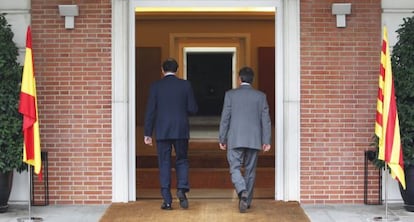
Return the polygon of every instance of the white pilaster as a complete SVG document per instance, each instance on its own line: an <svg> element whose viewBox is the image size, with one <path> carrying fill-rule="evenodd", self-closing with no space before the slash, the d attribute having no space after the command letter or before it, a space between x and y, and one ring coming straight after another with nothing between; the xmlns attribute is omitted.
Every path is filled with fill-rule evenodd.
<svg viewBox="0 0 414 222"><path fill-rule="evenodd" d="M31 16L30 12L31 6L31 0L14 0L12 1L2 1L0 7L0 13L6 13L6 18L8 22L11 26L11 28L14 34L14 38L13 39L19 49L18 63L23 64L24 60L26 41L26 33L28 25L30 25L31 21Z"/></svg>
<svg viewBox="0 0 414 222"><path fill-rule="evenodd" d="M30 25L31 15L30 11L31 7L31 0L20 0L6 1L2 0L0 6L0 13L6 13L6 17L7 21L11 26L14 36L13 40L16 44L19 50L19 54L17 59L19 64L23 65L24 61L26 41L26 33L28 25ZM29 199L29 190L30 192L28 174L26 170L21 173L16 172L15 170L13 178L13 184L12 189L9 200L10 203L27 202Z"/></svg>
<svg viewBox="0 0 414 222"><path fill-rule="evenodd" d="M276 33L276 88L276 153L276 199L287 201L300 201L300 0L284 0L280 11L277 11L276 28L278 31Z"/></svg>
<svg viewBox="0 0 414 222"><path fill-rule="evenodd" d="M393 46L397 43L398 39L398 35L395 30L399 29L401 24L403 24L403 18L411 17L414 16L414 0L382 0L382 13L381 17L382 21L382 27L385 26L387 27L390 50L392 51ZM398 182L393 179L385 179L386 175L382 175L383 181L382 197L387 199L387 201L392 202L403 202L402 197L399 188ZM378 43L379 48L381 43ZM381 37L382 35L382 29L381 31ZM384 171L381 172L384 174Z"/></svg>
<svg viewBox="0 0 414 222"><path fill-rule="evenodd" d="M283 21L285 25L283 30L285 42L284 55L285 60L284 81L284 116L285 122L284 133L285 142L284 146L285 152L285 187L285 195L284 200L288 201L293 200L300 201L300 134L300 61L300 0L287 0L284 6L284 17Z"/></svg>
<svg viewBox="0 0 414 222"><path fill-rule="evenodd" d="M400 26L403 22L403 18L412 17L414 14L414 0L382 0L382 26L387 26L388 34L389 44L391 48L396 44L397 40L397 35L396 30L400 28Z"/></svg>
<svg viewBox="0 0 414 222"><path fill-rule="evenodd" d="M134 166L131 170L129 167L129 150L128 129L129 125L128 114L128 91L129 87L128 82L128 63L129 59L128 54L129 49L128 26L129 22L128 17L128 1L124 0L112 0L112 202L128 202L129 198L129 180L134 178L130 178L129 171L132 170L136 170Z"/></svg>

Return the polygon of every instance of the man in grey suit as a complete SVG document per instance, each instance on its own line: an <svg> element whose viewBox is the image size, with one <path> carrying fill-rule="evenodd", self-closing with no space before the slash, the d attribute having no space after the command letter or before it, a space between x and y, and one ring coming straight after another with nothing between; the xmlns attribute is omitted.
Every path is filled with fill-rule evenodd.
<svg viewBox="0 0 414 222"><path fill-rule="evenodd" d="M233 89L226 92L222 112L219 133L219 145L221 150L227 150L227 157L230 169L231 179L239 198L239 211L243 214L250 206L252 201L256 172L256 167L258 158L258 154L262 149L265 153L271 149L271 123L266 95L262 92L253 88L251 85L254 77L254 73L252 69L248 67L244 67L239 72L239 79L240 85L237 89ZM243 176L241 170L244 165L244 174Z"/></svg>

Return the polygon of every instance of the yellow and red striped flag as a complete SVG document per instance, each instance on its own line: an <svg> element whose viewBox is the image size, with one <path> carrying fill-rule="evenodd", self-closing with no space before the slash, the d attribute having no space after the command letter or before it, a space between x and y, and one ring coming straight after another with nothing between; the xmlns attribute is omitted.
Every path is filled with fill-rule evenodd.
<svg viewBox="0 0 414 222"><path fill-rule="evenodd" d="M39 175L39 179L41 179L41 158L40 137L37 107L36 82L35 80L34 65L32 50L32 41L30 25L27 30L26 41L26 52L22 80L20 98L19 108L19 112L23 115L23 132L24 138L23 161L30 165L34 166L34 172Z"/></svg>
<svg viewBox="0 0 414 222"><path fill-rule="evenodd" d="M375 129L375 133L379 139L379 148L378 159L385 161L389 168L390 168L392 177L400 182L401 186L405 189L406 185L405 181L404 166L402 148L400 137L400 132L398 116L393 79L392 74L391 59L389 50L387 29L384 26L383 31L383 35L381 56L381 60L379 80Z"/></svg>

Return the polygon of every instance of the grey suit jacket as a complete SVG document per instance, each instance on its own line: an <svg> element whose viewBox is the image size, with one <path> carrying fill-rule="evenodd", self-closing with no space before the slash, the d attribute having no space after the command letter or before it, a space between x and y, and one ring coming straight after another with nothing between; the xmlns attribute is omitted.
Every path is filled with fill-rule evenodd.
<svg viewBox="0 0 414 222"><path fill-rule="evenodd" d="M228 149L240 147L256 149L261 149L263 144L271 144L271 121L269 115L269 110L266 95L262 92L253 88L249 85L241 85L239 88L230 90L226 92L224 102L221 118L219 133L219 142L226 144Z"/></svg>

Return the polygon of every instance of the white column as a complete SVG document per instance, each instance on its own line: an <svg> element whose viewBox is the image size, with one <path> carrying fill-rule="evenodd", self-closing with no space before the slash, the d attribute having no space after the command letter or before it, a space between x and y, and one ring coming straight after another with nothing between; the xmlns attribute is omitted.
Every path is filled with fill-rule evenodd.
<svg viewBox="0 0 414 222"><path fill-rule="evenodd" d="M397 42L398 40L398 35L395 30L399 29L401 24L403 24L403 18L409 17L413 17L414 5L414 0L382 0L382 16L381 14L382 22L382 27L386 25L388 32L388 38L391 51L393 47ZM385 187L387 190L387 200L390 202L403 202L399 187L397 180L393 180L389 174L387 181L385 178L384 171L382 171L383 185L382 194L383 200L385 197ZM379 33L382 37L382 28L380 33Z"/></svg>
<svg viewBox="0 0 414 222"><path fill-rule="evenodd" d="M283 20L277 22L277 29L281 28L283 41L281 45L277 35L277 40L276 48L282 47L283 53L283 63L282 67L283 77L278 77L281 74L277 72L276 81L276 109L282 117L276 116L282 124L275 127L279 130L282 130L282 133L277 133L276 137L283 137L276 140L277 144L276 163L276 199L287 201L300 201L300 0L284 0L283 3L282 19L279 15L276 20ZM278 63L280 58L276 57ZM281 105L279 100L283 100ZM282 122L279 118L283 118ZM282 88L282 93L279 89Z"/></svg>
<svg viewBox="0 0 414 222"><path fill-rule="evenodd" d="M2 1L0 5L0 13L6 13L6 18L8 22L11 26L14 36L13 40L16 44L19 49L18 63L23 64L24 60L26 41L26 33L28 25L30 25L31 21L31 15L30 11L31 7L31 0L15 0L13 1Z"/></svg>
<svg viewBox="0 0 414 222"><path fill-rule="evenodd" d="M129 198L129 184L128 137L128 72L128 50L128 26L129 22L128 17L128 1L124 0L112 0L112 202L128 202Z"/></svg>
<svg viewBox="0 0 414 222"><path fill-rule="evenodd" d="M25 54L26 40L26 34L27 28L31 21L31 15L30 11L31 7L31 0L15 0L13 1L1 1L0 8L0 13L7 13L5 17L6 17L7 21L11 26L14 36L13 40L16 44L19 50L18 62L23 66ZM9 202L27 202L29 199L29 190L30 192L28 174L27 170L19 174L16 170L14 173L12 190L10 195Z"/></svg>

